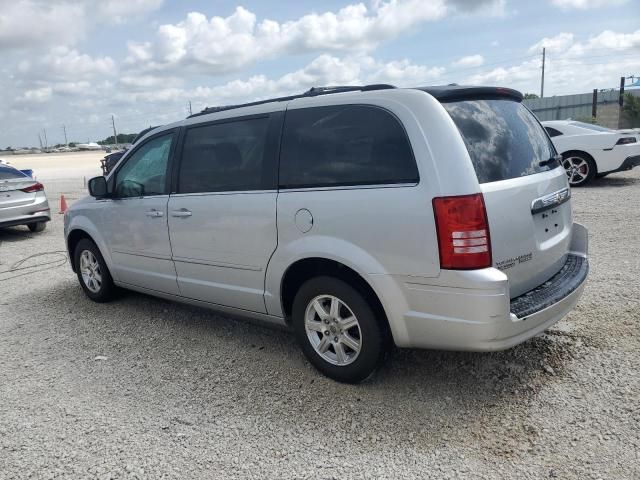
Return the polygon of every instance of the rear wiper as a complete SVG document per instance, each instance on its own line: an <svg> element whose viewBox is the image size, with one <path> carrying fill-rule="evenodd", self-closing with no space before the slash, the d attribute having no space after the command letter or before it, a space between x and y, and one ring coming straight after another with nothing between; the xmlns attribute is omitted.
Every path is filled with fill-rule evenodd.
<svg viewBox="0 0 640 480"><path fill-rule="evenodd" d="M539 166L542 167L555 163L559 165L562 159L561 155L558 154L546 160L539 162Z"/></svg>

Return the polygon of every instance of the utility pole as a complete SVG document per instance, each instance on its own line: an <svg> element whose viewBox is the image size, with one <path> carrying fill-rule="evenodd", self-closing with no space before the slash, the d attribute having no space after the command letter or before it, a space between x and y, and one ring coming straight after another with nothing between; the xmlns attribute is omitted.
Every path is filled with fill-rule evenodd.
<svg viewBox="0 0 640 480"><path fill-rule="evenodd" d="M48 143L46 131L46 128L43 128L44 140L45 145L45 149L49 148L48 147Z"/></svg>
<svg viewBox="0 0 640 480"><path fill-rule="evenodd" d="M65 125L62 125L63 131L64 132L65 144L66 145L68 146L68 142L67 138L66 127Z"/></svg>
<svg viewBox="0 0 640 480"><path fill-rule="evenodd" d="M117 133L115 125L114 115L113 114L111 115L113 131L114 135L115 144L117 145L118 143Z"/></svg>
<svg viewBox="0 0 640 480"><path fill-rule="evenodd" d="M192 105L190 99L188 102L189 115L192 115Z"/></svg>
<svg viewBox="0 0 640 480"><path fill-rule="evenodd" d="M543 47L542 54L542 64L541 85L541 89L540 98L544 98L544 83L545 69L545 65L546 49L547 48Z"/></svg>

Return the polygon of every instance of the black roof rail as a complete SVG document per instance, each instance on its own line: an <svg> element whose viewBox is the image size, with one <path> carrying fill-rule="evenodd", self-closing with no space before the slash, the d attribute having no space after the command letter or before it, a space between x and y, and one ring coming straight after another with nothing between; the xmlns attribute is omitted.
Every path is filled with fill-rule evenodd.
<svg viewBox="0 0 640 480"><path fill-rule="evenodd" d="M241 104L233 105L211 107L207 107L200 112L191 115L186 118L190 118L208 114L245 107L253 106L276 102L290 101L299 98L312 97L322 95L355 91L369 91L389 89L395 89L395 86L387 84L374 84L362 86L335 86L313 87L301 94L294 95L263 100Z"/></svg>

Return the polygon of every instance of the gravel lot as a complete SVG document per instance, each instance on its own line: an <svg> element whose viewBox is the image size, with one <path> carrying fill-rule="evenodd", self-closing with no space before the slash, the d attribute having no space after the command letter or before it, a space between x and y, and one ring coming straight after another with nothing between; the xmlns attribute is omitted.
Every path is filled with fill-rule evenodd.
<svg viewBox="0 0 640 480"><path fill-rule="evenodd" d="M289 333L219 316L211 312L128 292L110 306L92 303L84 296L63 256L62 215L57 215L43 234L33 234L21 227L0 231L0 478L563 478L640 478L640 218L640 169L597 180L591 187L574 190L575 217L590 229L591 277L577 310L547 333L506 352L484 354L410 350L395 352L391 362L374 378L358 387L339 384L322 377L306 362ZM83 194L82 177L46 183L54 207L61 191L72 201Z"/></svg>

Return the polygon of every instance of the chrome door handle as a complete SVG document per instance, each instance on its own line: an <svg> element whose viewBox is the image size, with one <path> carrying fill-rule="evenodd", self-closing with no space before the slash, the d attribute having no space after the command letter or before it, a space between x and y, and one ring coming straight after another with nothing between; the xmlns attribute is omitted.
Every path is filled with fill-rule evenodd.
<svg viewBox="0 0 640 480"><path fill-rule="evenodd" d="M162 217L164 214L164 212L157 210L153 209L146 212L146 216L155 218L156 217Z"/></svg>
<svg viewBox="0 0 640 480"><path fill-rule="evenodd" d="M181 209L172 211L171 214L174 217L188 217L192 216L192 212L184 208Z"/></svg>

